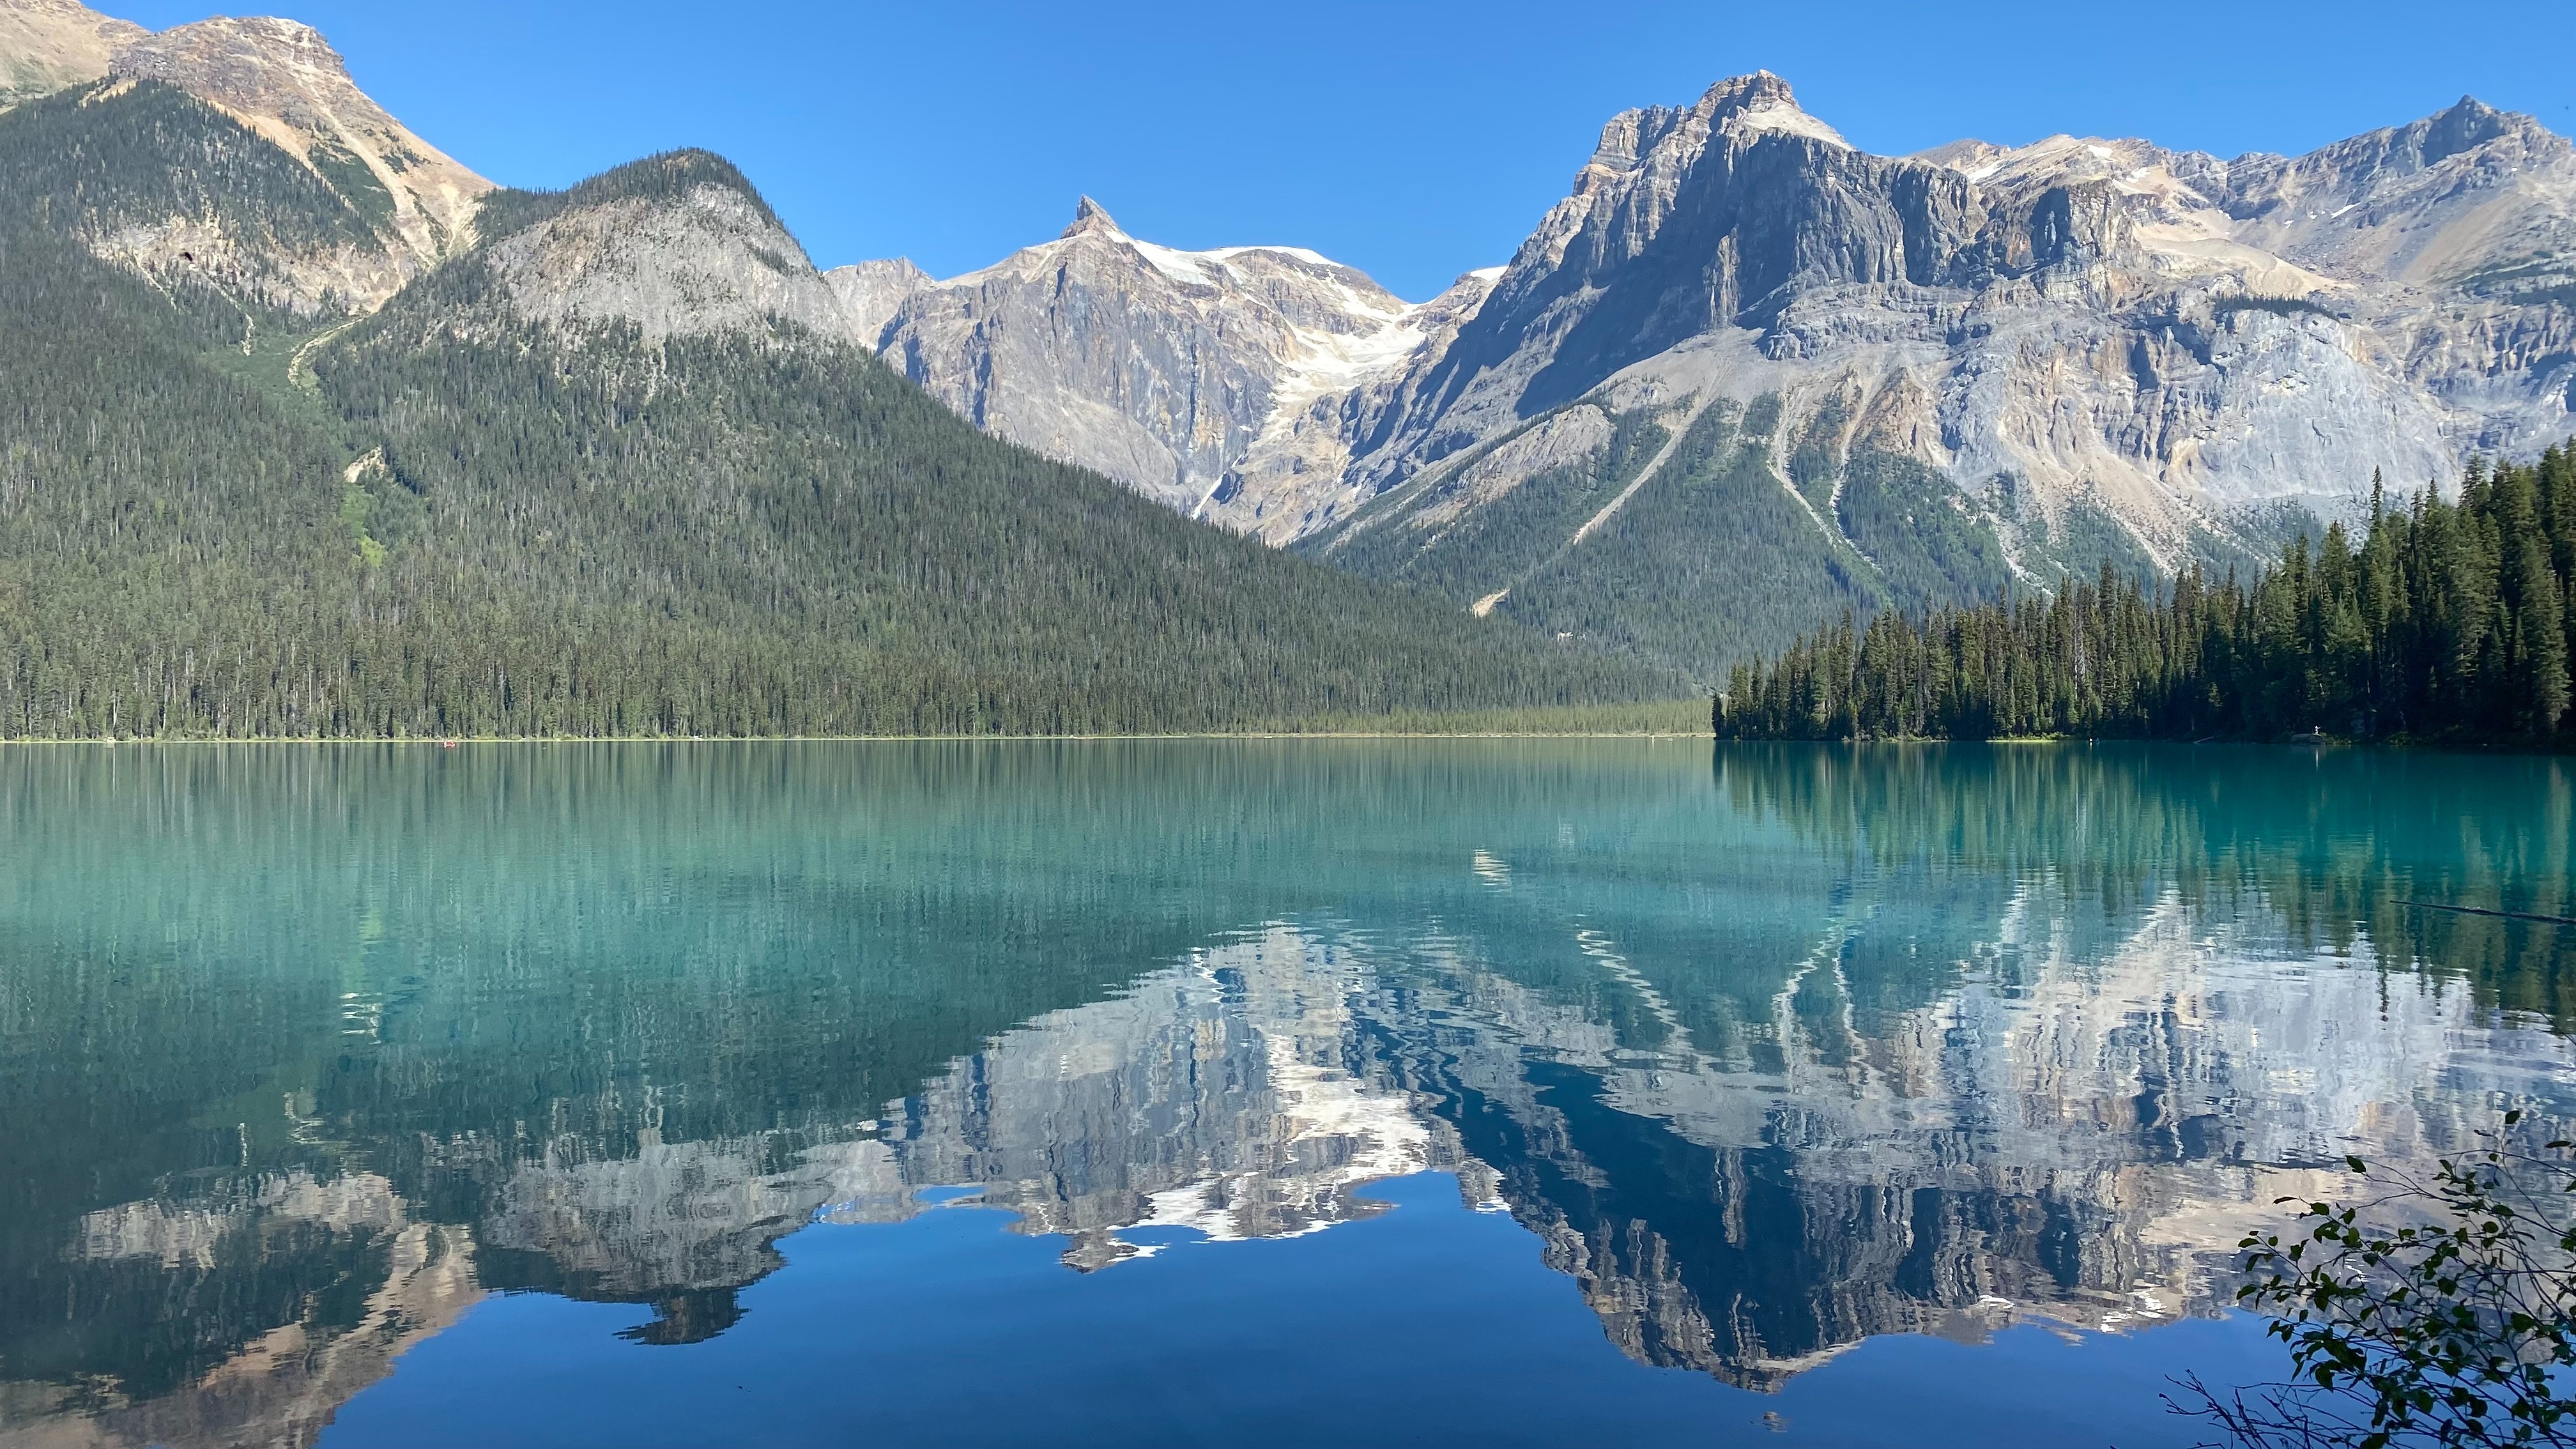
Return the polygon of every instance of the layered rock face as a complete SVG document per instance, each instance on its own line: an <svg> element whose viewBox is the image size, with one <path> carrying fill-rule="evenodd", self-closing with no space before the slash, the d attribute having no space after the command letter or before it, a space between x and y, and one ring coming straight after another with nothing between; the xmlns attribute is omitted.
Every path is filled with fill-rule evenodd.
<svg viewBox="0 0 2576 1449"><path fill-rule="evenodd" d="M1430 359L1481 299L1487 277L1470 275L1434 302L1409 306L1357 271L1300 248L1245 247L1186 253L1133 239L1096 203L1084 197L1073 222L1057 240L1024 250L987 269L940 282L904 261L864 263L828 274L858 336L969 419L1006 439L1103 471L1174 507L1284 541L1310 529L1311 497L1334 489L1387 381Z"/></svg>
<svg viewBox="0 0 2576 1449"><path fill-rule="evenodd" d="M131 194L90 192L98 218L88 242L99 255L167 281L187 276L251 301L297 313L373 309L409 280L470 244L476 206L492 185L415 135L356 87L341 57L310 27L285 19L220 17L155 33L63 0L0 0L0 60L9 86L0 101L15 102L88 82L104 97L150 81L183 91L275 147L318 182L331 209L346 211L346 225L279 229L260 222L241 174L259 164L232 156L250 143L237 133L201 136L191 175L209 194L174 199L148 183Z"/></svg>
<svg viewBox="0 0 2576 1449"><path fill-rule="evenodd" d="M1831 465L1862 449L1911 458L1970 490L2014 489L2013 522L2053 523L2078 502L2097 502L2160 563L2172 564L2245 505L2292 499L2330 516L2346 513L2376 467L2407 487L2443 478L2468 449L2535 449L2569 428L2569 309L2544 294L2576 218L2576 155L2534 122L2467 102L2441 116L2291 160L2166 152L2145 143L2053 139L2014 151L1965 142L1916 159L1865 156L1796 109L1786 85L1766 74L1721 83L1692 108L1637 111L1613 120L1571 195L1545 219L1364 472L1389 483L1619 380L1690 394L1785 400L1783 436L1820 446Z"/></svg>
<svg viewBox="0 0 2576 1449"><path fill-rule="evenodd" d="M1406 310L1355 274L1283 251L1177 254L1128 238L1092 208L1063 239L949 283L885 262L835 273L860 335L980 425L1094 466L1180 508L1559 632L1709 670L1823 607L1931 603L2114 565L2152 570L2258 561L2292 531L2358 513L2376 470L2396 492L2441 484L2471 452L2530 453L2576 429L2576 153L2532 120L2475 103L2293 158L2173 152L2142 141L2055 137L2018 149L1965 141L1909 158L1866 155L1799 107L1785 82L1766 73L1722 81L1691 106L1631 110L1606 125L1594 157L1505 268L1473 275L1439 301ZM1774 622L1671 555L1686 537L1703 553L1783 561L1742 591L1783 602ZM1737 499L1700 517L1673 499L1732 470ZM1666 614L1727 643L1694 652L1638 622Z"/></svg>

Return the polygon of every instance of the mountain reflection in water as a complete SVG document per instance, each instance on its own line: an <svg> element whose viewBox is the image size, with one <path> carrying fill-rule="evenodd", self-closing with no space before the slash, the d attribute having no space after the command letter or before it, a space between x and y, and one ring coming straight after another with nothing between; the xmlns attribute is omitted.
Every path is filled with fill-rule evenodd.
<svg viewBox="0 0 2576 1449"><path fill-rule="evenodd" d="M2559 763L2215 750L1707 748L1704 744L1239 744L27 751L0 757L0 1194L0 1443L308 1444L409 1345L450 1328L488 1292L522 1290L651 1306L639 1342L680 1346L724 1334L800 1228L906 1220L966 1190L1092 1273L1189 1241L1295 1237L1384 1210L1364 1185L1433 1168L1528 1231L1629 1357L1762 1390L1874 1335L1925 1332L1973 1343L2015 1320L2122 1333L2225 1306L2235 1243L2288 1196L2338 1192L2343 1154L2418 1165L2524 1108L2537 1141L2576 1125L2563 933L2547 924L2411 910L2419 899L2567 914L2572 782Z"/></svg>

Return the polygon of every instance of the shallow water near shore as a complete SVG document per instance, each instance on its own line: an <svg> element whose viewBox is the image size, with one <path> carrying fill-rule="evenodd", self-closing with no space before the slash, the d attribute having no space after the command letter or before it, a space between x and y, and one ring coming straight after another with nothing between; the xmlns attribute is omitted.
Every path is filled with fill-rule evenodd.
<svg viewBox="0 0 2576 1449"><path fill-rule="evenodd" d="M2525 1110L2543 1138L2576 1126L2576 928L2425 906L2576 915L2576 776L2560 761L2221 747L1713 746L1704 740L1329 740L65 748L0 756L0 1445L1267 1443L2188 1445L2203 1436L2158 1401L2177 1374L2248 1383L2280 1371L2257 1321L2230 1312L2236 1240L2279 1219L2278 1197L2340 1192L2343 1154L2420 1165Z"/></svg>

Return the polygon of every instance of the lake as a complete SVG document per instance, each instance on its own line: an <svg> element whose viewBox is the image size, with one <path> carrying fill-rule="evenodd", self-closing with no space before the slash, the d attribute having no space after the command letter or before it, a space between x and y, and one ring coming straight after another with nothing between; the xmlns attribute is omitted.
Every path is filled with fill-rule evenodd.
<svg viewBox="0 0 2576 1449"><path fill-rule="evenodd" d="M0 1445L1448 1444L2189 1445L2202 1435L2159 1402L2173 1375L2252 1383L2282 1364L2232 1299L2236 1242L2298 1195L2344 1191L2343 1155L2419 1165L2526 1109L2551 1136L2576 1126L2576 930L2419 904L2576 915L2576 772L2557 760L2248 748L1713 746L1704 741L1313 741L23 748L0 751Z"/></svg>

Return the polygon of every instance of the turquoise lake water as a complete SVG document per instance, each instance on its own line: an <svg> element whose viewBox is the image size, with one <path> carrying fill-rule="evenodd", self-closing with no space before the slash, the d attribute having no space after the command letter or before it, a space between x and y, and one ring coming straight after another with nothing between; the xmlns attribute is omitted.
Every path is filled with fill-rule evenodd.
<svg viewBox="0 0 2576 1449"><path fill-rule="evenodd" d="M0 1445L2119 1445L2190 1445L2203 1435L2159 1402L2173 1375L2252 1383L2280 1370L2257 1322L2229 1311L2238 1238L2279 1219L2281 1195L2340 1192L2343 1155L2421 1164L2525 1109L2548 1136L2576 1127L2576 928L2425 909L2425 903L2576 916L2576 771L2555 760L2241 748L1712 746L1704 741L1341 741L13 749L0 752Z"/></svg>

